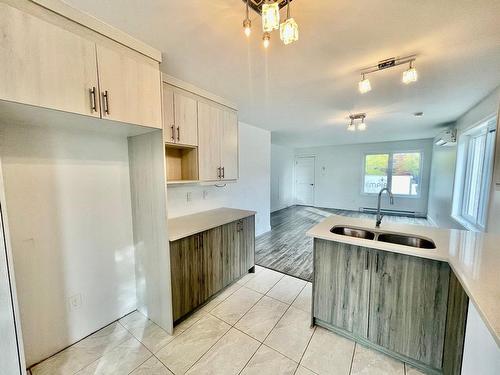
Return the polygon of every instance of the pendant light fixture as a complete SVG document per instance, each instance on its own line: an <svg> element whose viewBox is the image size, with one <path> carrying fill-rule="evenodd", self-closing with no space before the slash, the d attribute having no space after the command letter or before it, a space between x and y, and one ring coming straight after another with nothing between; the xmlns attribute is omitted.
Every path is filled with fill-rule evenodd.
<svg viewBox="0 0 500 375"><path fill-rule="evenodd" d="M365 131L366 130L365 117L364 115L361 120L361 123L358 124L357 129L357 130L361 131Z"/></svg>
<svg viewBox="0 0 500 375"><path fill-rule="evenodd" d="M418 74L416 70L413 66L413 61L415 60L411 60L409 63L409 69L403 72L402 78L402 82L406 84L409 84L417 81L418 79Z"/></svg>
<svg viewBox="0 0 500 375"><path fill-rule="evenodd" d="M348 124L347 130L350 131L354 132L356 129L354 124L354 120L352 117L349 126Z"/></svg>
<svg viewBox="0 0 500 375"><path fill-rule="evenodd" d="M358 84L359 93L364 94L368 92L371 91L371 85L369 79L365 77L365 76L364 72L361 76L361 79Z"/></svg>
<svg viewBox="0 0 500 375"><path fill-rule="evenodd" d="M290 17L290 4L289 0L287 0L287 17L285 21L280 25L280 37L284 44L287 45L296 41L299 39L299 34L298 25L293 18Z"/></svg>
<svg viewBox="0 0 500 375"><path fill-rule="evenodd" d="M250 36L251 32L251 21L249 17L249 1L251 0L247 0L246 3L246 17L243 22L243 26L245 35L248 37Z"/></svg>
<svg viewBox="0 0 500 375"><path fill-rule="evenodd" d="M277 1L275 2L271 0L265 0L265 2L262 6L262 24L264 32L270 32L279 28L280 23L279 2Z"/></svg>

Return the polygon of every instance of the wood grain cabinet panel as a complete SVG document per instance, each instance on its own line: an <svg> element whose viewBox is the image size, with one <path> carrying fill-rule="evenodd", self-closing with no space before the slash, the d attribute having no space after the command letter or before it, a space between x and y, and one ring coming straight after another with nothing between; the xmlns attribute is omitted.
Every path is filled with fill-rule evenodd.
<svg viewBox="0 0 500 375"><path fill-rule="evenodd" d="M368 329L368 321L370 281L368 250L357 246L332 242L319 239L315 239L314 258L315 269L314 278L314 316L327 323L360 337L367 337Z"/></svg>
<svg viewBox="0 0 500 375"><path fill-rule="evenodd" d="M100 97L102 106L102 118L134 124L162 129L161 98L161 81L158 63L146 57L119 47L113 48L97 45L97 55L99 74Z"/></svg>
<svg viewBox="0 0 500 375"><path fill-rule="evenodd" d="M238 121L236 112L229 110L222 110L221 133L221 153L222 179L225 180L234 180L238 178Z"/></svg>
<svg viewBox="0 0 500 375"><path fill-rule="evenodd" d="M204 102L198 102L198 136L199 142L198 146L199 156L199 178L203 181L212 181L220 179L220 144L221 140L220 135L220 131L222 111L217 106Z"/></svg>
<svg viewBox="0 0 500 375"><path fill-rule="evenodd" d="M201 282L203 271L202 239L200 235L195 235L181 239L170 244L171 269L172 269L171 275L173 308L173 320L177 320L196 308L203 302L203 294Z"/></svg>
<svg viewBox="0 0 500 375"><path fill-rule="evenodd" d="M1 63L0 76L0 99L96 117L100 117L98 94L98 82L95 43L1 2L0 7L0 59ZM96 97L95 105L90 90L95 89Z"/></svg>
<svg viewBox="0 0 500 375"><path fill-rule="evenodd" d="M171 272L173 315L174 322L184 317L208 300L215 294L248 272L254 265L255 239L255 220L253 216L223 225L170 243Z"/></svg>
<svg viewBox="0 0 500 375"><path fill-rule="evenodd" d="M436 369L441 369L442 365L447 309L450 269L447 263L399 254L381 251L371 250L373 254L371 272L371 294L369 328L369 340L374 343L390 350L418 361Z"/></svg>
<svg viewBox="0 0 500 375"><path fill-rule="evenodd" d="M164 124L164 132L165 142L191 146L198 146L198 103L195 95L173 87L165 83L163 85L163 102Z"/></svg>
<svg viewBox="0 0 500 375"><path fill-rule="evenodd" d="M251 269L255 266L255 216L251 216L241 220L241 232L239 237L240 239L240 254L241 266L240 275L244 275Z"/></svg>
<svg viewBox="0 0 500 375"><path fill-rule="evenodd" d="M241 225L240 221L236 221L222 226L223 268L223 285L226 286L230 284L241 276L241 242L242 242L240 229Z"/></svg>

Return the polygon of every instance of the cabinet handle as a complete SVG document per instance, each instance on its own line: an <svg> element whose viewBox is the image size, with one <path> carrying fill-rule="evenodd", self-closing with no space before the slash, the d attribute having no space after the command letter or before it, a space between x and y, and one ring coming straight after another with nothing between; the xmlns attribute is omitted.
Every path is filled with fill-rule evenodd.
<svg viewBox="0 0 500 375"><path fill-rule="evenodd" d="M91 98L91 111L93 112L97 112L96 92L96 87L91 87L93 88L89 89Z"/></svg>
<svg viewBox="0 0 500 375"><path fill-rule="evenodd" d="M369 254L367 250L365 253L365 270L368 270L369 268Z"/></svg>
<svg viewBox="0 0 500 375"><path fill-rule="evenodd" d="M225 169L226 168L222 167L222 178L225 178Z"/></svg>
<svg viewBox="0 0 500 375"><path fill-rule="evenodd" d="M175 137L174 126L173 124L171 127L171 138L174 142L175 141Z"/></svg>
<svg viewBox="0 0 500 375"><path fill-rule="evenodd" d="M110 112L109 107L109 95L107 90L105 90L103 94L104 109L105 113L109 115Z"/></svg>
<svg viewBox="0 0 500 375"><path fill-rule="evenodd" d="M217 178L219 178L220 180L221 176L221 169L219 166L217 169Z"/></svg>
<svg viewBox="0 0 500 375"><path fill-rule="evenodd" d="M379 265L379 254L377 253L376 252L375 268L375 272L378 273Z"/></svg>
<svg viewBox="0 0 500 375"><path fill-rule="evenodd" d="M177 141L180 141L180 128L178 125L177 130Z"/></svg>

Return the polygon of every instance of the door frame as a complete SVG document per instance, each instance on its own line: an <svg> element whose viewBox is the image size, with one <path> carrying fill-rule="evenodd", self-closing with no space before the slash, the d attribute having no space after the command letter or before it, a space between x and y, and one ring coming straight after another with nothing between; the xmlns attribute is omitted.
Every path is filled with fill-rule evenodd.
<svg viewBox="0 0 500 375"><path fill-rule="evenodd" d="M17 297L14 270L12 259L12 250L10 238L6 205L5 189L4 184L2 165L2 159L0 155L0 214L1 216L0 221L1 225L0 230L3 231L7 271L8 273L9 285L11 296L11 303L13 314L13 318L16 336L16 341L18 357L17 359L19 364L19 374L22 375L26 374L26 364L24 352L24 347L21 329L19 306Z"/></svg>
<svg viewBox="0 0 500 375"><path fill-rule="evenodd" d="M316 168L315 170L316 162L316 155L309 154L306 154L302 155L296 155L294 159L293 178L294 183L293 186L294 203L295 205L299 205L297 202L297 191L296 187L297 181L296 179L297 175L297 164L299 159L310 158L314 159L313 160L313 180L314 178L313 187L313 191L312 204L309 206L315 207L315 203L316 181Z"/></svg>

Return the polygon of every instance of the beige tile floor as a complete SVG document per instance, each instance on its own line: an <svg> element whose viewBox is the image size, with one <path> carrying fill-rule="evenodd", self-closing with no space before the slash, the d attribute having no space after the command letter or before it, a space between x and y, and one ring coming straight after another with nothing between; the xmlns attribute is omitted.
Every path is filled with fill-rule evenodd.
<svg viewBox="0 0 500 375"><path fill-rule="evenodd" d="M139 312L134 312L32 368L31 375L106 375L110 374L127 375L213 374L274 375L328 375L417 375L422 373L377 352L368 349L319 327L310 328L311 284L277 272L257 266L257 273L247 275L221 293L186 320L175 328L173 336L167 333Z"/></svg>

